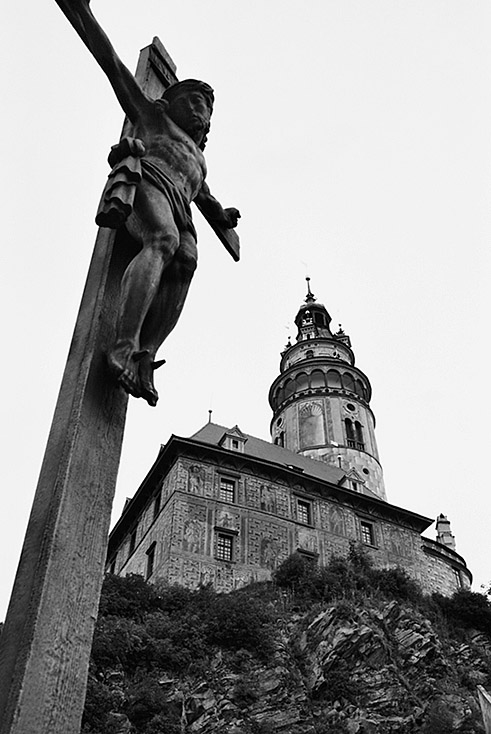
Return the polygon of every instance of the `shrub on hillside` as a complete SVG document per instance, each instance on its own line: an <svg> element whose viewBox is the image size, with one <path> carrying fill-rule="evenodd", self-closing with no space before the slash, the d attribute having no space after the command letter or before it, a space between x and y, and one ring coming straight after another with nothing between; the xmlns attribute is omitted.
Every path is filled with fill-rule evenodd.
<svg viewBox="0 0 491 734"><path fill-rule="evenodd" d="M346 557L333 556L327 565L322 567L305 558L299 553L294 553L280 565L274 575L274 582L281 588L287 588L293 591L297 597L315 601L327 601L347 597L352 598L358 595L378 593L387 598L417 601L421 598L422 594L416 582L401 568L379 569L373 567L369 557L360 547L353 544Z"/></svg>
<svg viewBox="0 0 491 734"><path fill-rule="evenodd" d="M109 616L107 615L137 619L142 619L144 615L157 609L161 608L161 599L155 587L145 582L142 576L132 574L125 576L107 575L104 580L99 609L99 617Z"/></svg>
<svg viewBox="0 0 491 734"><path fill-rule="evenodd" d="M432 598L433 603L446 619L456 627L466 629L475 629L491 636L491 601L483 594L466 590L460 590L451 597L445 597L439 594L434 594Z"/></svg>

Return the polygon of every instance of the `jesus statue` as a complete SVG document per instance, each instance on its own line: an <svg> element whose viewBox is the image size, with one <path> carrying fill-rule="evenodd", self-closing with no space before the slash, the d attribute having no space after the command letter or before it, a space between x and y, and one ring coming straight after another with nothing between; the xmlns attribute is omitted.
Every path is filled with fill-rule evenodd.
<svg viewBox="0 0 491 734"><path fill-rule="evenodd" d="M131 395L143 398L154 407L159 399L154 384L154 369L163 362L156 362L156 352L177 323L197 264L196 231L191 218L190 203L195 201L211 222L223 228L236 228L240 212L234 208L224 209L212 195L205 181L206 167L203 151L210 126L214 97L212 88L204 82L190 79L176 83L167 88L160 99L154 100L147 96L132 74L122 62L89 7L89 0L56 0L63 11L108 77L120 104L133 126L132 138L124 138L112 151L109 160L113 168L97 220L101 226L123 226L141 248L123 275L115 341L107 353L108 368L121 386ZM127 190L118 201L118 190Z"/></svg>

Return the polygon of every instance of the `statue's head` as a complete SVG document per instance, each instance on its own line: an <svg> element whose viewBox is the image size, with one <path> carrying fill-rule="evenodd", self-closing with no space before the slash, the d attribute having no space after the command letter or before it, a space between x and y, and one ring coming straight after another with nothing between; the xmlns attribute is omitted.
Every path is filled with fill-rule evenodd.
<svg viewBox="0 0 491 734"><path fill-rule="evenodd" d="M171 118L192 137L201 148L205 146L207 134L210 128L210 121L213 110L214 98L213 89L205 82L193 79L188 79L176 83L167 88L161 98L169 103L168 111Z"/></svg>

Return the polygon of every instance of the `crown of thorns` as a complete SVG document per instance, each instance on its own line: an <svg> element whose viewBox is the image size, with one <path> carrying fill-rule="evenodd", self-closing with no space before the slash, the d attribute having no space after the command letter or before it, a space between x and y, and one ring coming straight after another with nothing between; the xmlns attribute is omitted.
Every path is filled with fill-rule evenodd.
<svg viewBox="0 0 491 734"><path fill-rule="evenodd" d="M170 102L183 92L199 91L204 97L211 111L213 110L214 98L214 90L206 83L202 81L193 79L189 79L177 82L166 89L162 96L162 98Z"/></svg>

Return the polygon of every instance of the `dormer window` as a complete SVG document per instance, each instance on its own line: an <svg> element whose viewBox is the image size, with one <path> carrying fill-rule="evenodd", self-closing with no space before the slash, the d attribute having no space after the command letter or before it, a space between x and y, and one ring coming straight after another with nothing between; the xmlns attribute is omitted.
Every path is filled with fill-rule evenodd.
<svg viewBox="0 0 491 734"><path fill-rule="evenodd" d="M238 452L244 452L244 447L247 440L247 436L243 434L237 426L235 427L223 435L219 443L220 446L226 449Z"/></svg>

